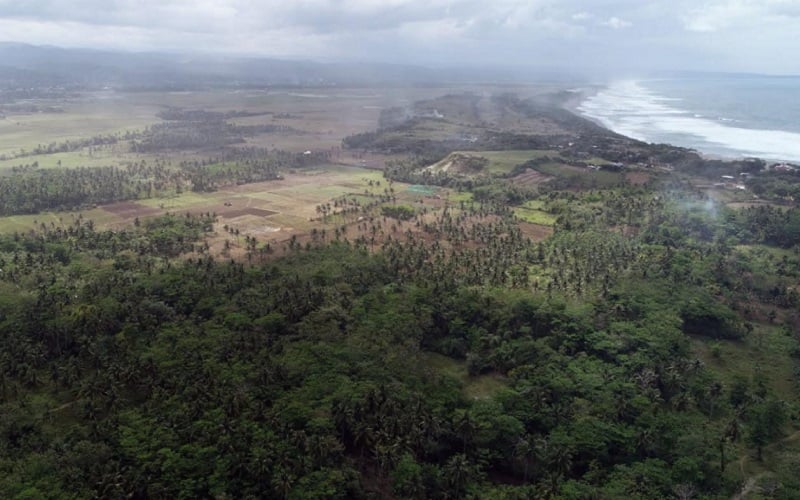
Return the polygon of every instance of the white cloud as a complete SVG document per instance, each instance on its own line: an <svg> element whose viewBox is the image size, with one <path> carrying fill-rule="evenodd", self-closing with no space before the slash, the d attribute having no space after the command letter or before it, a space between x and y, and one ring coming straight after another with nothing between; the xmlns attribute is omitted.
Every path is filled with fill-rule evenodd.
<svg viewBox="0 0 800 500"><path fill-rule="evenodd" d="M796 23L800 15L800 1L796 0L713 0L690 9L683 19L684 26L688 31L703 32L716 32L721 30L743 26L765 26L792 22Z"/></svg>
<svg viewBox="0 0 800 500"><path fill-rule="evenodd" d="M435 63L506 64L581 65L603 67L651 64L669 69L706 68L709 61L729 61L739 69L748 67L800 73L800 63L792 55L800 13L800 0L551 0L69 0L0 0L0 40L45 44L141 50L184 50L304 58L341 58ZM629 43L633 35L638 40L635 48ZM764 53L781 55L766 60Z"/></svg>
<svg viewBox="0 0 800 500"><path fill-rule="evenodd" d="M573 14L572 13L571 19L574 21L580 22L589 20L593 18L593 15L587 12L583 11L579 12L577 12Z"/></svg>
<svg viewBox="0 0 800 500"><path fill-rule="evenodd" d="M616 17L610 17L610 18L602 22L601 25L615 29L622 29L627 28L632 26L632 23L623 19Z"/></svg>

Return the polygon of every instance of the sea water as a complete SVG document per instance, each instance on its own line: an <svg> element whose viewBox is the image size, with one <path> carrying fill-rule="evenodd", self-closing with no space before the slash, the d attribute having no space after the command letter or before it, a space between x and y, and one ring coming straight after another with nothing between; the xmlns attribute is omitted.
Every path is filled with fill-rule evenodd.
<svg viewBox="0 0 800 500"><path fill-rule="evenodd" d="M577 107L580 113L621 134L651 143L667 143L694 149L701 153L725 157L759 157L767 160L800 162L800 77L740 76L615 81L588 97Z"/></svg>

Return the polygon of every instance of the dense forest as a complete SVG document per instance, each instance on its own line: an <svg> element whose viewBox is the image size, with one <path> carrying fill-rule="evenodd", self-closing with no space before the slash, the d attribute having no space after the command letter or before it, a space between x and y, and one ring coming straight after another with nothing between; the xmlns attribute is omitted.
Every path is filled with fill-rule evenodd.
<svg viewBox="0 0 800 500"><path fill-rule="evenodd" d="M728 498L742 486L730 473L743 453L760 459L764 449L783 437L798 417L797 404L762 374L729 378L708 367L693 350L693 341L742 342L750 336L780 335L788 358L800 367L796 284L800 271L798 255L747 251L745 245L774 245L797 249L796 211L761 208L731 211L685 185L673 184L592 191L549 191L539 201L557 219L555 235L538 244L525 237L507 204L490 200L460 202L430 217L410 206L387 205L356 234L345 230L274 259L260 251L247 263L212 257L202 239L215 228L213 216L167 215L121 231L101 231L82 218L0 238L0 413L0 496L7 498L379 498ZM798 457L789 455L773 474L774 498L796 498ZM392 238L374 238L391 227Z"/></svg>
<svg viewBox="0 0 800 500"><path fill-rule="evenodd" d="M770 171L762 160L721 161L668 145L645 144L608 132L555 106L546 99L454 94L381 111L378 130L345 137L343 159L363 165L331 165L328 151L291 152L254 146L244 139L263 134L305 133L273 122L246 126L232 120L274 113L167 108L158 113L162 122L138 131L55 143L12 154L11 158L113 146L139 156L137 161L101 167L40 168L38 163L18 165L0 175L0 216L82 209L119 201L206 193L241 184L302 177L326 182L327 168L348 174L344 190L330 189L317 199L297 187L284 198L308 198L282 240L261 228L274 213L241 230L233 218L218 219L212 211L137 217L130 226L100 227L82 215L61 213L25 230L0 234L0 498L146 498L661 499L798 498L800 404L800 210L796 205L800 177L792 167ZM382 177L363 168L372 154L387 154Z"/></svg>

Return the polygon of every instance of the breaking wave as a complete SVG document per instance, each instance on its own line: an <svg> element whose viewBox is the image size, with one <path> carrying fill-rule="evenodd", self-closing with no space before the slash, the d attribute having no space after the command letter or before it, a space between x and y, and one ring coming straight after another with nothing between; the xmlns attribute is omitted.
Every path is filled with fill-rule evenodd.
<svg viewBox="0 0 800 500"><path fill-rule="evenodd" d="M733 119L724 117L710 118L682 108L683 100L659 95L636 81L618 81L583 101L578 108L579 112L618 133L647 142L667 143L695 149L702 153L731 157L753 156L771 160L800 161L800 133L778 130L746 128Z"/></svg>

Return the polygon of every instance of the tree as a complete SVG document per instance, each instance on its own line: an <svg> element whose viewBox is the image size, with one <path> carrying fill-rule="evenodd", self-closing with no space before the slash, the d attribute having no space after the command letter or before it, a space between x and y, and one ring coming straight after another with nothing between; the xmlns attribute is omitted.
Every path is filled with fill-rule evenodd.
<svg viewBox="0 0 800 500"><path fill-rule="evenodd" d="M748 435L747 435L749 444L757 449L757 457L759 461L763 461L763 447L781 435L783 431L783 427L786 421L786 407L784 402L773 398L756 401L750 407L747 412Z"/></svg>

